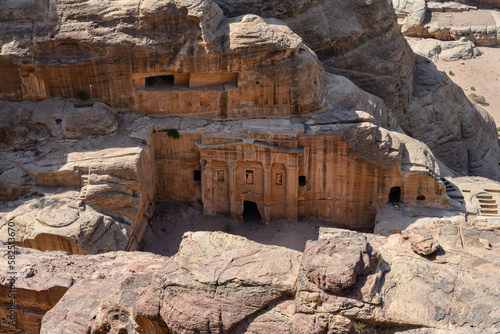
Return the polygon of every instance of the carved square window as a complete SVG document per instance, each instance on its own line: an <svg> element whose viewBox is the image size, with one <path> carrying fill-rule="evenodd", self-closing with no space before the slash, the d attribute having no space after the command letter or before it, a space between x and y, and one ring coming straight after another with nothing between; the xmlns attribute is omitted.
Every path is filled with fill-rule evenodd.
<svg viewBox="0 0 500 334"><path fill-rule="evenodd" d="M281 173L276 173L275 176L275 185L280 186L284 185L283 184L283 174Z"/></svg>
<svg viewBox="0 0 500 334"><path fill-rule="evenodd" d="M254 174L253 170L246 170L246 184L249 185L253 185L254 183Z"/></svg>
<svg viewBox="0 0 500 334"><path fill-rule="evenodd" d="M217 169L217 181L220 182L224 182L225 178L224 176L225 172L224 174L224 169Z"/></svg>

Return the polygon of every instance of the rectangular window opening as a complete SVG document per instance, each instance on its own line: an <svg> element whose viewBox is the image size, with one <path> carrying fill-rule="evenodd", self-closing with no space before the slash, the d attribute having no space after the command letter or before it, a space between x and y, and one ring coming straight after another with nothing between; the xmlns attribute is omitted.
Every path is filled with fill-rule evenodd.
<svg viewBox="0 0 500 334"><path fill-rule="evenodd" d="M201 170L194 170L193 173L193 177L194 181L199 182L201 181Z"/></svg>
<svg viewBox="0 0 500 334"><path fill-rule="evenodd" d="M157 90L167 89L173 87L174 85L175 79L174 75L162 75L158 76L154 76L146 77L145 80L145 87L146 89Z"/></svg>
<svg viewBox="0 0 500 334"><path fill-rule="evenodd" d="M276 173L275 178L275 185L280 186L282 186L283 182L283 174L281 173Z"/></svg>
<svg viewBox="0 0 500 334"><path fill-rule="evenodd" d="M224 182L224 170L222 169L218 169L217 172L217 181L220 182Z"/></svg>
<svg viewBox="0 0 500 334"><path fill-rule="evenodd" d="M253 185L254 183L254 175L253 170L246 170L246 184L249 185Z"/></svg>
<svg viewBox="0 0 500 334"><path fill-rule="evenodd" d="M299 176L299 186L301 187L306 186L306 176Z"/></svg>

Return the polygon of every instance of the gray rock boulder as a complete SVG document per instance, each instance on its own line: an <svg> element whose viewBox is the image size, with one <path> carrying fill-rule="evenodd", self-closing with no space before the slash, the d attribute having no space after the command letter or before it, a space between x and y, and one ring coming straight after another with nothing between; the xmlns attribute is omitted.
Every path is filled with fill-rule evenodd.
<svg viewBox="0 0 500 334"><path fill-rule="evenodd" d="M413 48L414 52L427 58L438 59L446 61L454 61L464 59L470 59L481 55L481 51L474 44L465 38L463 38L458 41L442 41L434 39L425 39L417 42Z"/></svg>

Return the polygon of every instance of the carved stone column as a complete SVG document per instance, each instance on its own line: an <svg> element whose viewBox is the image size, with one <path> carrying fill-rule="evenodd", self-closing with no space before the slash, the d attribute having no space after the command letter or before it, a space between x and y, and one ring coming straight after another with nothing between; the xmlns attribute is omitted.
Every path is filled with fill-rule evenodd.
<svg viewBox="0 0 500 334"><path fill-rule="evenodd" d="M293 221L297 221L298 215L298 203L297 199L298 191L298 179L299 165L286 165L287 172L286 195L287 219Z"/></svg>
<svg viewBox="0 0 500 334"><path fill-rule="evenodd" d="M226 162L227 166L228 174L228 182L229 198L230 216L233 221L241 221L241 213L236 211L238 207L236 195L237 194L236 175L236 162Z"/></svg>
<svg viewBox="0 0 500 334"><path fill-rule="evenodd" d="M203 206L203 211L205 215L215 215L216 213L214 209L213 202L213 178L212 163L209 159L204 165L202 161L201 180L201 191Z"/></svg>
<svg viewBox="0 0 500 334"><path fill-rule="evenodd" d="M263 170L264 176L263 180L264 184L264 193L263 214L262 219L264 223L270 222L270 218L272 201L272 166L267 164L263 166Z"/></svg>

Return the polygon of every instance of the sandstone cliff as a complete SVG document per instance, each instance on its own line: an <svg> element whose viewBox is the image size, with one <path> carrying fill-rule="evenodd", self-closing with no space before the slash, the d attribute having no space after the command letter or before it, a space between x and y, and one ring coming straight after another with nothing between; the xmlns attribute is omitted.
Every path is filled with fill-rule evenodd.
<svg viewBox="0 0 500 334"><path fill-rule="evenodd" d="M415 56L398 30L393 5L400 13L407 12L406 30L416 29L423 22L427 8L424 1L328 1L310 2L258 1L240 0L236 1L216 0L227 16L239 15L244 12L251 12L266 17L276 17L285 21L318 55L327 72L344 75L361 88L383 99L392 110L404 131L429 145L438 159L442 159L448 166L461 173L483 176L499 180L500 170L497 163L500 159L500 152L491 120L478 106L473 106L462 91L444 75L423 65L421 60L415 61ZM491 28L477 27L478 31L474 38L480 39ZM457 27L455 39L460 39L466 32L461 33ZM432 108L432 115L420 110ZM497 28L493 33L496 42Z"/></svg>
<svg viewBox="0 0 500 334"><path fill-rule="evenodd" d="M4 69L0 75L0 98L11 100L40 100L48 97L71 96L97 99L115 107L125 107L142 113L193 116L209 118L235 118L264 116L285 117L302 114L319 107L324 83L323 70L316 57L288 27L276 19L263 19L255 15L249 15L226 19L218 6L211 1L133 1L104 3L97 1L45 1L45 6L35 1L26 1L20 4L3 3L0 25L4 32L1 37L0 67Z"/></svg>
<svg viewBox="0 0 500 334"><path fill-rule="evenodd" d="M80 254L112 252L90 256L23 250L19 254L19 330L47 333L345 333L364 330L379 333L497 333L499 323L498 288L491 285L499 266L498 206L500 187L492 180L459 177L470 173L500 179L500 152L496 130L489 116L470 102L445 74L438 72L425 58L415 57L399 32L391 1L320 1L131 0L110 2L69 0L41 1L5 1L0 7L0 126L0 240L7 241L9 223L16 226L16 246ZM224 214L241 223L250 207L265 224L277 219L319 218L346 228L390 234L385 236L335 229L322 230L319 239L308 243L303 253L221 233L187 232L177 254L169 259L146 254L114 252L136 249L157 200L180 201L202 209L206 215ZM1 292L9 288L7 277L0 276ZM425 224L415 218L414 211L428 216ZM1 305L10 302L2 296Z"/></svg>
<svg viewBox="0 0 500 334"><path fill-rule="evenodd" d="M382 98L392 110L405 110L411 97L414 55L404 39L399 32L394 11L389 1L344 1L340 0L330 1L323 0L317 1L304 0L300 1L228 0L215 0L226 16L236 16L245 13L254 13L261 16L278 18L286 22L292 30L302 37L307 45L317 53L327 72L346 76L361 88Z"/></svg>

